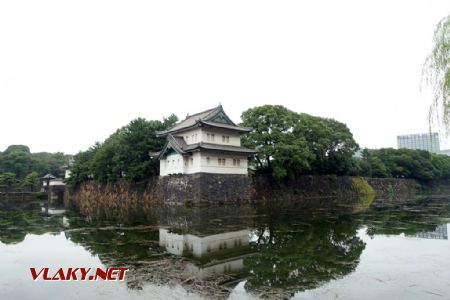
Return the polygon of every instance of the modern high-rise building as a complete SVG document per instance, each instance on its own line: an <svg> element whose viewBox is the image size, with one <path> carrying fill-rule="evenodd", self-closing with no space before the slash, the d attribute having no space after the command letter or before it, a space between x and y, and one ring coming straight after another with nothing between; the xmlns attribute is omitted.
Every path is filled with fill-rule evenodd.
<svg viewBox="0 0 450 300"><path fill-rule="evenodd" d="M415 134L403 135L397 136L397 144L398 148L414 149L425 150L435 153L439 153L440 149L439 134L435 132L431 133Z"/></svg>

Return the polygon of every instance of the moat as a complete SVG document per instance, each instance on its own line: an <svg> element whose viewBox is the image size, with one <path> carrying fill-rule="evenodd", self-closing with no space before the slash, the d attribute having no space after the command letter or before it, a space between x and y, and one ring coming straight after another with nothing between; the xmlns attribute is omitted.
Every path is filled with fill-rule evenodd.
<svg viewBox="0 0 450 300"><path fill-rule="evenodd" d="M450 299L450 244L448 237L450 218L450 197L423 197L404 203L367 199L341 200L313 200L309 202L276 204L271 203L233 206L183 207L160 207L145 217L110 222L88 219L72 211L51 209L46 213L39 201L26 201L20 204L4 201L0 207L0 299L253 299L257 298L332 299ZM75 267L129 267L124 282L54 282L32 281L29 267L48 267L53 269Z"/></svg>

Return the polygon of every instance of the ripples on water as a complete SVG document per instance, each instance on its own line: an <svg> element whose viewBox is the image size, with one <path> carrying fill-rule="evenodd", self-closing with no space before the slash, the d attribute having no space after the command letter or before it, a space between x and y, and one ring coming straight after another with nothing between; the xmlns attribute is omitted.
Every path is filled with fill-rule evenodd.
<svg viewBox="0 0 450 300"><path fill-rule="evenodd" d="M32 201L18 205L3 201L0 206L0 299L149 299L229 298L233 299L274 298L323 299L400 299L450 299L450 244L448 240L448 224L450 220L450 197L419 199L401 204L387 203L378 199L316 199L295 203L267 203L259 205L223 206L195 208L175 207L155 209L151 217L110 222L87 219L69 211L50 210L50 216L42 212L41 203ZM29 267L48 267L52 269L75 267L129 267L125 282L32 282Z"/></svg>

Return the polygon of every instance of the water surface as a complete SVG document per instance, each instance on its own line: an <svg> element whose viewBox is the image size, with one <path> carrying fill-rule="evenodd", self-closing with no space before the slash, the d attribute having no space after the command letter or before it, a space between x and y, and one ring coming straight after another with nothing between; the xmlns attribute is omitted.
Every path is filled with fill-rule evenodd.
<svg viewBox="0 0 450 300"><path fill-rule="evenodd" d="M156 299L252 299L256 298L335 299L450 299L450 244L448 238L448 225L450 221L450 197L418 199L399 205L371 199L342 200L314 199L305 202L193 208L177 207L155 209L151 216L137 219L106 221L88 219L69 211L50 210L51 215L43 213L40 202L0 205L0 299ZM124 282L54 282L32 281L29 267L53 269L75 267L129 267L129 271Z"/></svg>

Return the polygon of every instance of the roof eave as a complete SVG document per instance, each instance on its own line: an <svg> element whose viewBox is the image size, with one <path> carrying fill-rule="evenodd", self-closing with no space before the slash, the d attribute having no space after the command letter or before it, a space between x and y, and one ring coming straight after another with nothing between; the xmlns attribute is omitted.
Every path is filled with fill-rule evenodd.
<svg viewBox="0 0 450 300"><path fill-rule="evenodd" d="M235 149L213 148L206 146L201 143L197 144L196 144L194 148L188 149L185 150L186 153L198 151L202 150L211 151L227 152L232 153L241 153L249 155L256 154L257 152L256 150L245 148L240 148L242 149L237 148Z"/></svg>
<svg viewBox="0 0 450 300"><path fill-rule="evenodd" d="M205 126L214 127L218 128L243 132L247 133L253 131L253 128L249 127L241 127L236 125L232 125L236 127L234 128L228 128L225 126L220 126L223 124L219 123L216 123L207 121L199 120L198 122L203 125Z"/></svg>
<svg viewBox="0 0 450 300"><path fill-rule="evenodd" d="M163 131L157 132L155 133L157 137L164 137L170 134L174 134L186 131L187 130L197 127L199 127L199 122L197 119L196 123L190 126L181 128L173 131Z"/></svg>

